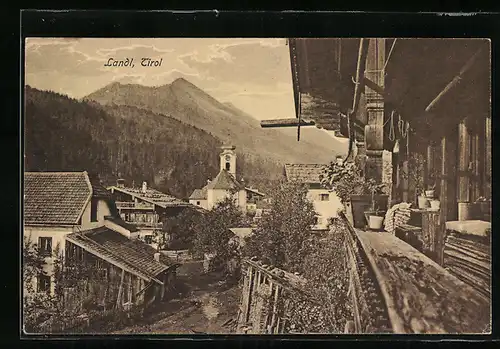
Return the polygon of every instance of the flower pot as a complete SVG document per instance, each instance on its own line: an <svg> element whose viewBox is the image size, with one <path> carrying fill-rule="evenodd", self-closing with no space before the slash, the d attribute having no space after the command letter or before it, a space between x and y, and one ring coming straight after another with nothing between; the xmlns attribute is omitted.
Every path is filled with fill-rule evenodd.
<svg viewBox="0 0 500 349"><path fill-rule="evenodd" d="M423 209L428 208L429 204L429 201L427 197L423 196L418 196L418 207L419 209Z"/></svg>
<svg viewBox="0 0 500 349"><path fill-rule="evenodd" d="M351 195L351 202L353 222L353 227L363 229L367 224L367 220L365 220L365 212L370 209L372 202L372 195ZM387 209L388 203L388 195L375 195L373 198L378 208L383 210Z"/></svg>
<svg viewBox="0 0 500 349"><path fill-rule="evenodd" d="M430 200L430 205L431 209L435 210L439 210L440 208L440 201L438 200Z"/></svg>
<svg viewBox="0 0 500 349"><path fill-rule="evenodd" d="M371 205L371 195L351 195L351 206L352 210L353 226L356 228L365 228L365 218L364 213Z"/></svg>
<svg viewBox="0 0 500 349"><path fill-rule="evenodd" d="M382 228L384 217L374 215L370 215L369 218L369 228L372 230L380 231Z"/></svg>
<svg viewBox="0 0 500 349"><path fill-rule="evenodd" d="M434 190L426 190L425 192L425 196L428 198L434 198L435 192Z"/></svg>
<svg viewBox="0 0 500 349"><path fill-rule="evenodd" d="M472 218L472 214L473 208L472 210L473 205L471 203L465 202L459 202L458 205L458 220L460 221L471 220Z"/></svg>

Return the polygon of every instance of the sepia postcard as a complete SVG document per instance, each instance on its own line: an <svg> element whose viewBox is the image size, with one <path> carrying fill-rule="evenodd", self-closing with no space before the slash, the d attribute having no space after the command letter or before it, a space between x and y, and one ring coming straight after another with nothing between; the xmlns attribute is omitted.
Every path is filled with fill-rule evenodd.
<svg viewBox="0 0 500 349"><path fill-rule="evenodd" d="M100 38L28 37L24 43L24 179L22 265L22 320L24 334L181 335L216 334L491 334L491 293L491 43L489 39L355 38Z"/></svg>

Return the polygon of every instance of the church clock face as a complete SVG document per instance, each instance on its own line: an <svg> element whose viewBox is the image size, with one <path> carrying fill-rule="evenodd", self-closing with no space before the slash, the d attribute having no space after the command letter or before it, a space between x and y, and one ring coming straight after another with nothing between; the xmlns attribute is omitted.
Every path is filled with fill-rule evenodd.
<svg viewBox="0 0 500 349"><path fill-rule="evenodd" d="M226 155L225 158L225 159L228 163L231 159L230 155Z"/></svg>

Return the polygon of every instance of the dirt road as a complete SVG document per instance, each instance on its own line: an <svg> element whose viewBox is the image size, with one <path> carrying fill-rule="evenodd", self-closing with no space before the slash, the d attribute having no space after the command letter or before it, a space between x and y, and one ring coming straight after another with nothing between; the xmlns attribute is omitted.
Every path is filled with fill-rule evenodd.
<svg viewBox="0 0 500 349"><path fill-rule="evenodd" d="M113 333L120 334L186 334L222 334L233 333L237 315L240 291L237 286L230 287L223 282L221 276L216 274L203 275L200 262L191 262L181 267L178 272L178 280L184 287L184 294L162 305L137 325Z"/></svg>

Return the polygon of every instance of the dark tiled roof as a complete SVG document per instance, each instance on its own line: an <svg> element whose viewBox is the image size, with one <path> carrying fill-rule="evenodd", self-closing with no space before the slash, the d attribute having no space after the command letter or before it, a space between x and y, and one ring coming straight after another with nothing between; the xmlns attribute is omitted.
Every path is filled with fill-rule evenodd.
<svg viewBox="0 0 500 349"><path fill-rule="evenodd" d="M311 184L320 184L320 175L325 165L323 164L285 164L285 176L288 181L297 181L302 183Z"/></svg>
<svg viewBox="0 0 500 349"><path fill-rule="evenodd" d="M140 230L134 225L130 224L126 222L120 217L106 216L105 219L106 220L113 222L113 223L130 231L131 232L136 232Z"/></svg>
<svg viewBox="0 0 500 349"><path fill-rule="evenodd" d="M88 178L86 172L26 172L24 175L24 220L26 224L77 224L78 221L87 203L91 196L91 186Z"/></svg>
<svg viewBox="0 0 500 349"><path fill-rule="evenodd" d="M232 190L233 189L239 190L244 189L244 186L235 179L232 174L225 170L221 170L214 180L209 183L206 187L206 189Z"/></svg>
<svg viewBox="0 0 500 349"><path fill-rule="evenodd" d="M107 189L112 189L132 196L144 201L164 208L173 207L188 207L192 205L179 199L175 197L161 192L157 190L148 188L144 194L140 188L120 187L113 186Z"/></svg>
<svg viewBox="0 0 500 349"><path fill-rule="evenodd" d="M154 257L156 250L150 246L140 241L130 239L106 227L100 227L98 228L77 233L72 233L65 236L67 240L80 246L89 252L101 258L106 258L114 264L127 269L136 275L145 279L159 281L155 278L161 273L170 267L155 260Z"/></svg>
<svg viewBox="0 0 500 349"><path fill-rule="evenodd" d="M206 200L207 198L207 190L205 186L204 188L200 189L195 189L189 198L191 200Z"/></svg>
<svg viewBox="0 0 500 349"><path fill-rule="evenodd" d="M93 197L97 197L107 199L111 199L112 197L111 193L102 185L97 177L89 175L89 179L91 184L93 193L92 192Z"/></svg>
<svg viewBox="0 0 500 349"><path fill-rule="evenodd" d="M85 208L87 203L91 196L106 199L111 199L110 194L99 182L96 178L91 179L86 171L82 172L26 172L24 175L24 219L26 224L77 224L79 219Z"/></svg>
<svg viewBox="0 0 500 349"><path fill-rule="evenodd" d="M245 187L245 189L248 193L249 192L253 193L259 196L265 196L265 194L258 191L258 189L251 188L249 187Z"/></svg>

